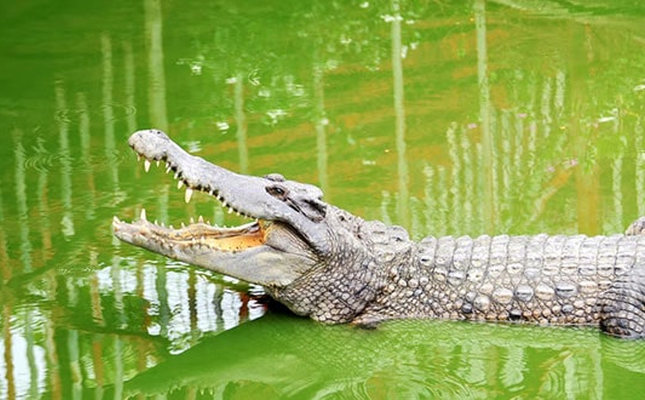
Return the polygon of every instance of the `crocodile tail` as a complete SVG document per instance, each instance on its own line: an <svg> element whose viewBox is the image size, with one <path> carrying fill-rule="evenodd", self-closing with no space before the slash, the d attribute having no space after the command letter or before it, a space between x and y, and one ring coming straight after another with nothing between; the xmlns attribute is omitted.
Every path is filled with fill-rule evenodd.
<svg viewBox="0 0 645 400"><path fill-rule="evenodd" d="M645 265L637 265L630 271L618 276L609 289L602 293L599 299L600 327L604 331L611 335L629 338L645 338Z"/></svg>

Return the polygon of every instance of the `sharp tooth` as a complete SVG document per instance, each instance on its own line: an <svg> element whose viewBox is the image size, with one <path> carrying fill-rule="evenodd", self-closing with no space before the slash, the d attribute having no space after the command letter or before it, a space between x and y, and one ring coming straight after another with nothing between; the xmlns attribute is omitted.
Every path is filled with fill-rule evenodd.
<svg viewBox="0 0 645 400"><path fill-rule="evenodd" d="M193 192L193 189L189 188L186 188L185 195L185 202L188 203L190 202Z"/></svg>
<svg viewBox="0 0 645 400"><path fill-rule="evenodd" d="M203 223L204 223L204 219L203 216L200 215L198 219L198 222Z"/></svg>
<svg viewBox="0 0 645 400"><path fill-rule="evenodd" d="M113 223L119 223L121 222L117 216L113 216Z"/></svg>
<svg viewBox="0 0 645 400"><path fill-rule="evenodd" d="M144 162L144 166L145 172L148 172L150 170L151 162L147 159L145 159Z"/></svg>
<svg viewBox="0 0 645 400"><path fill-rule="evenodd" d="M190 224L194 224L195 222L193 217L191 217L190 220Z"/></svg>
<svg viewBox="0 0 645 400"><path fill-rule="evenodd" d="M182 222L181 224L181 228L186 228L185 224Z"/></svg>
<svg viewBox="0 0 645 400"><path fill-rule="evenodd" d="M177 179L179 176L179 171L177 171L174 176L174 179Z"/></svg>
<svg viewBox="0 0 645 400"><path fill-rule="evenodd" d="M227 203L222 199L221 198L222 205L224 208L228 207Z"/></svg>
<svg viewBox="0 0 645 400"><path fill-rule="evenodd" d="M169 173L171 170L171 164L169 163L167 163L166 168L166 173Z"/></svg>
<svg viewBox="0 0 645 400"><path fill-rule="evenodd" d="M228 214L231 214L233 211L233 209L229 207L228 210Z"/></svg>
<svg viewBox="0 0 645 400"><path fill-rule="evenodd" d="M178 181L177 186L178 189L181 189L183 185L183 181L179 180L181 181Z"/></svg>
<svg viewBox="0 0 645 400"><path fill-rule="evenodd" d="M237 211L235 211L237 216L241 216L240 212L236 210Z"/></svg>
<svg viewBox="0 0 645 400"><path fill-rule="evenodd" d="M140 154L137 154L137 161L141 161L141 157L142 158Z"/></svg>
<svg viewBox="0 0 645 400"><path fill-rule="evenodd" d="M160 160L156 160L156 165L158 168L160 164Z"/></svg>
<svg viewBox="0 0 645 400"><path fill-rule="evenodd" d="M174 230L174 226L173 225L169 225L169 229Z"/></svg>
<svg viewBox="0 0 645 400"><path fill-rule="evenodd" d="M140 214L140 220L145 221L147 221L145 208L142 208Z"/></svg>

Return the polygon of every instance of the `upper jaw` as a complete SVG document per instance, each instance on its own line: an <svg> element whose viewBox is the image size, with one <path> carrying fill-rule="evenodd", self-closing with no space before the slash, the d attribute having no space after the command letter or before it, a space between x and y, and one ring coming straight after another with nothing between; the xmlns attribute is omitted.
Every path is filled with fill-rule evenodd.
<svg viewBox="0 0 645 400"><path fill-rule="evenodd" d="M195 190L204 192L217 199L231 213L251 218L257 218L261 216L254 216L251 210L247 210L237 202L230 201L232 196L226 196L226 190L222 190L219 183L226 180L238 181L243 175L236 174L188 153L175 143L163 132L153 129L138 131L131 135L128 142L137 155L138 160L143 159L145 173L149 171L154 162L159 167L164 162L166 174L172 173L177 182L178 189L185 188L185 202L189 203Z"/></svg>
<svg viewBox="0 0 645 400"><path fill-rule="evenodd" d="M189 203L195 190L204 192L216 198L232 213L259 220L283 222L301 235L314 249L321 253L327 252L329 248L326 226L320 218L313 218L309 209L302 210L287 201L276 200L266 189L274 183L269 179L235 173L186 152L163 132L156 130L144 130L133 133L128 142L140 158L144 158L144 167L147 172L153 163L160 165L163 161L167 173L173 172L179 188L186 187L185 200ZM323 193L314 186L291 181L285 181L281 183L291 189L294 194L311 199L311 204L325 205L320 199Z"/></svg>

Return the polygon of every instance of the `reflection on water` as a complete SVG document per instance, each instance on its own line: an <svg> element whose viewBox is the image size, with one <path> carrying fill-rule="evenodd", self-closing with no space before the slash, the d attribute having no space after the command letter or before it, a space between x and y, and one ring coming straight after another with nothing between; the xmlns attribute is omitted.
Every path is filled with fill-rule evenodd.
<svg viewBox="0 0 645 400"><path fill-rule="evenodd" d="M203 392L216 397L352 396L369 398L410 397L637 397L645 370L644 344L615 341L590 330L553 329L433 322L390 323L375 331L323 326L288 315L267 314L262 289L182 265L118 243L108 229L113 214L134 218L145 206L149 217L171 225L201 214L221 225L239 222L198 194L188 206L162 173L145 174L135 166L125 140L135 129L152 126L168 129L177 140L207 158L233 169L258 175L278 171L292 178L320 184L329 200L360 215L406 226L417 239L428 234L579 232L590 234L622 231L637 215L645 215L645 164L642 121L644 63L642 23L629 17L630 12L643 12L642 6L591 6L592 13L545 1L537 11L522 2L476 0L467 6L396 1L310 4L296 1L246 8L230 5L177 6L160 0L144 0L140 5L97 5L97 13L70 6L57 12L75 17L53 23L32 17L38 6L15 7L13 25L0 24L1 38L14 38L21 48L0 38L10 75L1 71L0 122L7 132L0 147L0 327L0 398L119 398L141 394L195 399ZM82 39L72 52L67 31Z"/></svg>
<svg viewBox="0 0 645 400"><path fill-rule="evenodd" d="M241 396L249 390L260 390L270 398L298 397L303 398L319 398L329 396L369 398L489 398L500 394L552 398L564 393L573 398L603 398L603 364L619 368L629 374L633 348L623 353L597 333L587 330L481 325L449 322L417 321L392 322L381 326L378 331L365 331L347 326L327 327L279 315L270 314L260 320L249 323L214 337L206 338L189 350L141 374L125 385L126 394L165 394L180 398L195 389L217 398Z"/></svg>
<svg viewBox="0 0 645 400"><path fill-rule="evenodd" d="M61 223L61 232L68 237L74 235L74 225L72 209L72 192L71 177L72 171L71 158L69 146L69 122L68 109L66 101L66 95L61 81L57 81L55 89L55 99L57 115L58 115L60 164L61 176L62 202L64 211Z"/></svg>
<svg viewBox="0 0 645 400"><path fill-rule="evenodd" d="M148 90L150 121L152 125L166 131L168 126L166 108L166 81L164 69L164 55L162 34L163 26L161 11L161 0L144 0L145 20L145 28L148 50Z"/></svg>
<svg viewBox="0 0 645 400"><path fill-rule="evenodd" d="M406 227L409 226L409 176L406 155L406 144L405 137L406 129L404 103L404 83L402 61L401 24L402 19L398 0L392 0L391 42L392 54L393 90L395 122L395 143L397 155L398 189L398 200L397 215L399 223Z"/></svg>

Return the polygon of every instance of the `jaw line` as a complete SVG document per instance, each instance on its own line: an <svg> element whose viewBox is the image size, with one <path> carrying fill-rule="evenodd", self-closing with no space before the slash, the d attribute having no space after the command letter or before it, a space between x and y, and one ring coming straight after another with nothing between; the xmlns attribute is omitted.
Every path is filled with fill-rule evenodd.
<svg viewBox="0 0 645 400"><path fill-rule="evenodd" d="M202 222L192 223L177 229L149 222L145 218L145 212L142 212L142 218L131 223L124 222L115 216L112 225L114 233L119 239L148 249L157 251L167 248L188 247L197 245L207 247L213 251L234 252L264 245L266 238L266 229L270 222L256 221L234 227L217 227Z"/></svg>

